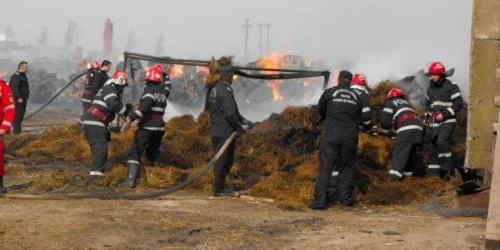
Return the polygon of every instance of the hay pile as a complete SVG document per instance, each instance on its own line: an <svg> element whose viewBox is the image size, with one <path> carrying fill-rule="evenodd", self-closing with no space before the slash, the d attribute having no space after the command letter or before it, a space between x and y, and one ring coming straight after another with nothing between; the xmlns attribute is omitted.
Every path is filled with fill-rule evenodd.
<svg viewBox="0 0 500 250"><path fill-rule="evenodd" d="M318 166L318 150L322 132L316 123L319 115L315 106L311 107L288 107L280 114L273 114L253 129L247 132L238 139L238 149L235 163L228 181L229 187L236 190L249 190L251 195L276 199L291 205L304 206L312 197ZM427 200L433 192L445 189L446 184L437 178L421 178L417 177L396 183L387 183L387 173L390 166L390 158L392 141L385 137L360 134L358 151L357 198L361 204L409 204ZM210 136L210 125L208 113L202 113L196 120L190 115L173 118L167 124L166 131L161 149L164 166L159 168L149 167L147 160L142 159L146 169L140 184L148 187L163 188L177 184L199 170L213 155ZM48 130L38 136L23 136L8 142L10 153L23 158L30 163L53 161L79 161L90 165L90 152L82 131L73 126L68 126ZM115 185L124 179L126 174L124 163L134 135L134 129L122 134L113 134L109 149L110 169L103 185ZM379 110L389 89L393 86L391 82L384 82L371 91L373 111ZM210 173L193 184L190 188L207 191L211 190L212 174ZM457 148L464 150L463 141ZM379 113L375 112L374 117L377 121Z"/></svg>

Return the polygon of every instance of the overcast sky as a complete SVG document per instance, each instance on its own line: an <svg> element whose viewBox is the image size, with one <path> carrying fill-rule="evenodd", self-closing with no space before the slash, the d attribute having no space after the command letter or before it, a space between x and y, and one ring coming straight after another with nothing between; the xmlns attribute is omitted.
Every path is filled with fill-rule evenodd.
<svg viewBox="0 0 500 250"><path fill-rule="evenodd" d="M62 44L67 21L71 19L79 22L82 31L78 44L87 49L101 50L104 21L110 17L115 25L114 47L119 50L125 49L127 33L131 30L137 33L137 52L154 53L159 33L165 36L165 51L169 56L206 59L213 55L231 54L242 62L244 53L244 30L242 26L245 18L249 18L253 27L250 31L250 47L253 60L258 56L258 30L255 23L271 22L271 49L330 61L334 64L344 60L356 62L356 70L369 74L368 78L373 81L385 78L398 77L425 67L430 60L442 60L446 66L458 68L454 80L464 87L468 81L472 0L290 0L286 1L254 0L250 1L218 0L205 1L199 0L165 1L155 0L130 1L106 0L66 1L60 0L45 1L37 0L3 0L0 31L9 26L14 30L16 39L22 44L35 44L42 26L49 26L50 45Z"/></svg>

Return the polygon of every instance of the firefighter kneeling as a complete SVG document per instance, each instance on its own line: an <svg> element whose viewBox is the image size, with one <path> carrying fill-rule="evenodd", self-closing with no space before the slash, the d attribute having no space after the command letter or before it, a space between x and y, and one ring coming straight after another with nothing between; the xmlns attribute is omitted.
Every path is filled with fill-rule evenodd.
<svg viewBox="0 0 500 250"><path fill-rule="evenodd" d="M121 100L121 96L125 87L128 86L127 75L122 71L116 71L111 79L109 79L95 97L89 110L85 113L83 123L86 137L91 147L92 163L92 168L89 176L86 182L90 184L95 182L104 175L108 152L108 143L111 138L111 134L107 127L114 119L116 113L127 116L132 112L132 105L130 104L124 105Z"/></svg>
<svg viewBox="0 0 500 250"><path fill-rule="evenodd" d="M148 70L146 77L146 86L140 100L140 104L139 109L130 114L130 121L138 120L138 129L135 134L134 140L128 155L128 176L125 185L131 188L135 188L137 184L137 180L140 175L140 158L145 151L147 159L155 166L161 165L159 158L159 150L165 131L165 122L163 118L167 104L167 99L170 93L171 86L170 79L166 73L162 65L156 65Z"/></svg>
<svg viewBox="0 0 500 250"><path fill-rule="evenodd" d="M421 125L421 122L417 117L414 110L409 102L405 98L404 94L400 89L394 88L388 94L381 117L381 124L383 131L386 135L391 135L391 129L393 126L396 130L396 134L395 138L396 142L392 155L392 167L389 173L389 181L396 181L401 180L405 176L412 176L416 168L415 164L417 164L416 153L417 148L422 142L422 135L423 129Z"/></svg>

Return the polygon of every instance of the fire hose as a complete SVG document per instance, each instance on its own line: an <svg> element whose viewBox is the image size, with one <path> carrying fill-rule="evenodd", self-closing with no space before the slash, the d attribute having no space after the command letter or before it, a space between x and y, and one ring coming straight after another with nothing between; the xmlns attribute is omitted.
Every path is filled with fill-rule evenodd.
<svg viewBox="0 0 500 250"><path fill-rule="evenodd" d="M184 188L198 180L212 168L213 168L217 161L235 139L238 133L237 132L233 132L223 145L204 167L201 170L191 177L175 186L149 193L139 194L125 194L121 193L111 194L93 194L71 195L36 195L14 194L0 194L0 198L4 198L26 200L83 200L88 199L111 200L138 200L151 199L171 194Z"/></svg>
<svg viewBox="0 0 500 250"><path fill-rule="evenodd" d="M433 193L428 203L422 206L421 209L425 210L429 210L440 216L447 217L487 217L488 213L488 209L486 208L467 207L449 208L443 208L438 199L436 193Z"/></svg>
<svg viewBox="0 0 500 250"><path fill-rule="evenodd" d="M70 80L68 84L66 85L60 90L48 101L38 109L34 112L28 115L24 118L24 120L28 120L32 118L40 112L49 105L65 90L75 81L86 74L86 72L82 72L74 77L74 78Z"/></svg>

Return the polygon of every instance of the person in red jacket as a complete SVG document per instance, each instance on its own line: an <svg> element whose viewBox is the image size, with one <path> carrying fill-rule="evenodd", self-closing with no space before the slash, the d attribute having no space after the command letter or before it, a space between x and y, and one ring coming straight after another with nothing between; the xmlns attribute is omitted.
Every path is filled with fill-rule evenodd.
<svg viewBox="0 0 500 250"><path fill-rule="evenodd" d="M3 177L6 173L4 167L4 143L2 138L4 134L8 133L10 130L14 121L15 113L15 104L13 95L9 86L0 78L0 193L4 193L7 191L3 183Z"/></svg>

